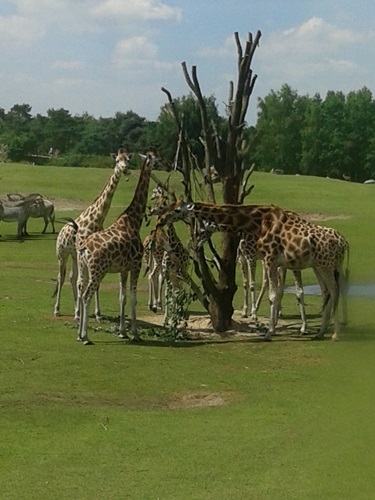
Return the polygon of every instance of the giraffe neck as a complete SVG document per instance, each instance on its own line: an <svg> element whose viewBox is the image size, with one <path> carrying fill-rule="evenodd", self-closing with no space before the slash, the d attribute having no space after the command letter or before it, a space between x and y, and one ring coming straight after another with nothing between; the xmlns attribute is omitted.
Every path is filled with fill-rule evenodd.
<svg viewBox="0 0 375 500"><path fill-rule="evenodd" d="M173 223L171 223L167 225L167 233L169 242L171 247L174 247L180 244L181 242L177 234L174 226Z"/></svg>
<svg viewBox="0 0 375 500"><path fill-rule="evenodd" d="M84 221L90 220L91 223L96 223L100 227L101 227L109 211L113 197L117 187L122 174L122 170L115 168L112 174L105 185L101 193L97 197L89 206L76 220L77 223Z"/></svg>
<svg viewBox="0 0 375 500"><path fill-rule="evenodd" d="M255 232L259 230L266 219L274 220L275 217L279 219L282 215L282 210L277 207L264 205L212 205L198 202L194 204L193 216L202 222L205 221L211 222L217 226L221 231L235 232L242 231Z"/></svg>
<svg viewBox="0 0 375 500"><path fill-rule="evenodd" d="M148 194L150 179L152 165L152 161L148 158L146 158L143 164L136 189L133 198L128 207L123 213L122 215L126 215L132 222L133 227L140 228L145 214L147 203Z"/></svg>

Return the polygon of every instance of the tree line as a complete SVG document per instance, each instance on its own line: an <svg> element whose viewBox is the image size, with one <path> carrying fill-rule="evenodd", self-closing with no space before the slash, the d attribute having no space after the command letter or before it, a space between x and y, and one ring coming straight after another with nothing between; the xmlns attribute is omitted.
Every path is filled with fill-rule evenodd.
<svg viewBox="0 0 375 500"><path fill-rule="evenodd" d="M246 161L260 171L280 170L286 174L300 174L344 178L359 182L375 177L375 102L371 92L367 87L345 94L340 91L329 91L324 99L318 93L313 96L300 95L286 83L277 91L272 90L263 98L259 98L256 124L252 127L244 123L244 134L249 145L244 155ZM89 114L73 115L66 109L49 109L46 116L39 114L33 116L30 104L16 104L7 112L0 107L0 154L3 160L40 162L68 166L107 166L111 165L110 154L122 146L131 151L142 151L151 145L156 147L163 158L173 164L179 139L174 120L167 104L162 107L156 121L150 121L133 111L117 112L114 117L96 118ZM175 104L182 116L189 143L189 147L197 162L203 162L205 153L201 138L201 127L199 106L194 96L190 94L175 99ZM216 138L227 134L227 119L220 115L215 96L205 97L208 118L214 127Z"/></svg>

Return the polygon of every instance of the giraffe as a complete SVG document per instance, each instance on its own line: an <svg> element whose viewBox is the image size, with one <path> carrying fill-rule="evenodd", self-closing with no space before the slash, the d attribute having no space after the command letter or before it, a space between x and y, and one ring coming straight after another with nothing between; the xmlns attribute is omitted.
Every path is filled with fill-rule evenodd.
<svg viewBox="0 0 375 500"><path fill-rule="evenodd" d="M162 273L165 278L166 283L165 294L165 311L163 323L167 324L169 316L169 305L168 307L170 293L178 288L178 284L181 279L183 280L190 281L188 275L189 253L182 243L176 232L174 225L171 223L167 225L167 234L168 244L170 248L170 251L165 251L162 260Z"/></svg>
<svg viewBox="0 0 375 500"><path fill-rule="evenodd" d="M162 269L162 264L163 256L165 251L170 251L170 247L168 245L167 236L163 227L156 230L152 230L150 234L146 236L143 242L144 249L143 260L148 277L149 291L148 308L154 312L161 309L162 305L162 300L161 300L163 280ZM155 201L155 207L159 208L166 205L166 200L164 196L163 190L160 186L156 186L153 190L150 199Z"/></svg>
<svg viewBox="0 0 375 500"><path fill-rule="evenodd" d="M256 300L255 283L256 266L257 260L261 259L261 255L258 251L257 246L257 239L255 235L251 233L245 233L241 239L238 246L237 259L240 266L242 276L244 295L242 314L244 318L248 317L249 293L250 291L251 307L251 318L256 322L258 318L257 315L260 305L268 284L267 276L263 267L262 287ZM299 306L302 323L300 330L301 333L307 333L307 322L304 301L304 293L301 274L301 270L292 270L294 277L297 302ZM278 271L279 275L279 286L284 288L286 273L286 269L279 267ZM280 309L277 315L281 315L281 302Z"/></svg>
<svg viewBox="0 0 375 500"><path fill-rule="evenodd" d="M296 215L291 215L275 205L218 205L203 203L185 202L181 199L171 205L165 213L159 216L158 226L161 226L184 218L193 217L201 221L205 220L214 223L220 231L248 233L255 235L257 239L257 248L263 260L269 285L269 299L270 303L269 326L264 339L270 340L275 331L282 293L278 276L278 270L279 266L286 269L299 270L312 267L317 277L322 290L324 301L321 326L315 338L322 339L327 329L331 315L334 315L334 332L331 338L335 341L338 337L339 325L337 309L341 288L345 294L347 272L343 270L344 256L347 255L347 266L349 258L349 245L343 236L337 237L338 232L334 230L322 230L322 226L317 226L304 220Z"/></svg>
<svg viewBox="0 0 375 500"><path fill-rule="evenodd" d="M244 297L242 313L242 317L248 317L249 290L251 299L251 318L257 322L257 313L259 309L262 298L268 286L268 280L263 266L263 277L261 291L256 301L255 287L256 261L262 258L257 248L257 237L252 233L244 233L240 239L237 252L237 260L240 266L244 292ZM302 282L301 271L297 270L292 270L294 276L296 291L296 295L302 321L300 332L303 334L307 332L307 322L304 301L304 292ZM219 229L213 221L202 220L203 224L199 224L198 232L197 236L198 240L197 247L200 247ZM279 267L279 286L284 287L286 274L286 270ZM281 316L281 303L278 315ZM296 214L293 212L287 212L291 215Z"/></svg>
<svg viewBox="0 0 375 500"><path fill-rule="evenodd" d="M148 307L155 312L161 308L162 285L165 279L166 283L165 297L167 297L171 290L176 288L178 283L179 278L186 278L189 256L188 252L179 238L174 228L173 224L167 224L167 231L160 227L153 230L145 239L143 243L144 247L144 255L143 259L147 270L149 282L149 298ZM155 200L155 206L152 211L153 214L157 213L161 213L168 207L166 195L161 187L157 186L152 190L151 200ZM166 299L164 323L166 323L169 314L167 301Z"/></svg>
<svg viewBox="0 0 375 500"><path fill-rule="evenodd" d="M136 189L132 200L127 208L121 213L113 224L106 229L91 234L80 242L77 246L77 253L79 270L78 287L78 297L81 313L77 340L82 341L84 345L92 344L88 336L88 315L89 307L92 296L98 289L103 278L109 273L120 273L120 339L125 337L125 320L126 288L128 275L130 272L131 315L131 332L133 340L141 340L138 334L136 321L137 283L142 264L143 246L140 236L140 228L145 214L151 170L158 159L154 151L149 151L144 159ZM76 224L74 230L79 230Z"/></svg>
<svg viewBox="0 0 375 500"><path fill-rule="evenodd" d="M162 302L161 297L163 280L162 265L164 253L171 250L168 244L168 239L165 231L162 227L154 230L148 235L147 235L143 242L144 249L143 260L148 277L149 287L149 293L148 306L149 310L156 312L162 308Z"/></svg>
<svg viewBox="0 0 375 500"><path fill-rule="evenodd" d="M72 287L75 305L75 319L79 319L79 310L77 296L77 281L78 275L76 245L83 239L92 233L102 229L104 221L109 211L113 197L119 183L121 176L128 173L128 162L131 156L122 148L120 148L115 159L115 165L114 170L101 192L89 206L74 220L79 229L76 233L70 223L65 224L59 232L56 242L56 252L58 263L58 272L57 285L54 294L56 298L54 313L56 317L60 316L60 306L62 286L65 280L67 263L70 256L72 259L72 269L70 279ZM97 292L95 315L97 319L100 319L99 297Z"/></svg>
<svg viewBox="0 0 375 500"><path fill-rule="evenodd" d="M242 317L248 317L249 290L251 301L251 318L257 321L257 313L259 309L261 301L268 286L268 278L263 266L262 286L257 299L255 293L255 283L256 263L261 257L257 248L257 239L255 235L251 233L245 233L239 242L237 258L240 265L243 280L244 296L243 308L242 313ZM304 300L304 291L302 281L301 271L296 269L292 269L294 278L297 302L299 306L302 323L299 331L303 334L307 332L307 321ZM279 267L278 271L279 275L279 286L282 292L284 288L286 276L286 268ZM285 210L290 219L302 219L296 212ZM281 301L279 307L278 316L281 316ZM308 224L307 220L303 219L306 224Z"/></svg>

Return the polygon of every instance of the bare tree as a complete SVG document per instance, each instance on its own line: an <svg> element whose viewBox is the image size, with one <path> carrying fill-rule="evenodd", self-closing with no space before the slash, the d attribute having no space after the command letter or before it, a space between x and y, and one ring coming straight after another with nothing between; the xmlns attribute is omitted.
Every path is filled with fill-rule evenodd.
<svg viewBox="0 0 375 500"><path fill-rule="evenodd" d="M185 62L182 63L183 72L187 83L199 103L201 127L200 139L204 149L204 165L197 165L195 159L190 153L183 121L184 117L180 115L175 106L170 92L162 87L168 98L171 113L175 120L179 136L176 158L176 163L183 176L185 195L188 200L192 200L191 183L191 176L194 169L200 169L203 175L207 202L215 203L215 193L212 183L211 168L215 168L220 178L222 185L223 203L242 204L253 186L248 187L248 181L254 167L245 164L244 159L248 146L244 138L245 120L250 98L257 78L250 67L262 33L258 31L255 37L250 33L243 49L238 33L234 34L237 49L238 63L238 76L236 89L232 81L229 85L229 99L226 107L227 123L226 137L221 137L213 123L209 121L205 102L198 79L196 66L193 66L190 75ZM213 328L218 332L224 332L230 328L233 311L233 300L237 287L235 280L237 250L239 234L223 233L222 255L220 256L209 240L209 245L214 256L217 272L214 273L205 256L203 246L197 246L195 252L194 267L196 275L200 278L206 298L205 305L211 317Z"/></svg>

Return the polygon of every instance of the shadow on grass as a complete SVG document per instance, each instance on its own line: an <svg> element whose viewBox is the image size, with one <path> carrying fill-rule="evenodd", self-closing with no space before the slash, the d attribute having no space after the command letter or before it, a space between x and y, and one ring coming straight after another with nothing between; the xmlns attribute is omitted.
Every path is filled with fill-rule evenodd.
<svg viewBox="0 0 375 500"><path fill-rule="evenodd" d="M0 242L7 243L26 243L30 241L37 242L49 240L51 240L55 241L57 237L57 233L48 233L44 234L40 233L32 233L27 236L21 239L16 236L18 235L6 235L2 234L0 238Z"/></svg>

